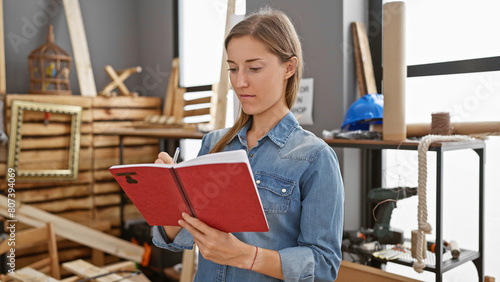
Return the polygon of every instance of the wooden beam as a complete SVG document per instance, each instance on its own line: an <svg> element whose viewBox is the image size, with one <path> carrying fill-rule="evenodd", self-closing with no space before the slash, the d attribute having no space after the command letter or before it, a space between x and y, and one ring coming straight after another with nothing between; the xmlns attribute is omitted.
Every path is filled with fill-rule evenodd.
<svg viewBox="0 0 500 282"><path fill-rule="evenodd" d="M84 278L88 278L110 273L110 271L96 266L81 259L61 264L65 270L67 270L76 275ZM102 282L121 281L128 282L132 282L132 281L121 276L117 274L109 274L92 280L95 281Z"/></svg>
<svg viewBox="0 0 500 282"><path fill-rule="evenodd" d="M15 281L37 281L52 282L56 282L60 280L58 280L34 269L29 267L24 267L24 268L17 270L16 270L15 274L9 274L8 276L14 280Z"/></svg>
<svg viewBox="0 0 500 282"><path fill-rule="evenodd" d="M226 71L224 67L227 63L227 54L223 47L223 55L221 65L221 70L219 83L213 86L214 95L212 97L212 104L210 112L212 119L210 122L212 129L217 129L224 128L226 119L227 97L228 90L230 89L228 72ZM228 0L228 4L226 16L225 37L226 37L230 30L230 17L235 14L235 0Z"/></svg>
<svg viewBox="0 0 500 282"><path fill-rule="evenodd" d="M92 68L86 35L79 3L78 0L63 0L64 8L68 25L68 28L72 44L75 65L77 72L78 80L80 88L81 96L86 96L93 97L97 96L97 92Z"/></svg>
<svg viewBox="0 0 500 282"><path fill-rule="evenodd" d="M372 61L370 49L367 34L363 23L359 22L353 22L352 25L353 45L355 58L356 69L358 85L359 86L360 98L366 94L373 94L378 93L376 86Z"/></svg>
<svg viewBox="0 0 500 282"><path fill-rule="evenodd" d="M96 230L69 220L65 219L29 205L17 202L17 208L15 214L15 218L21 222L36 227L40 227L44 225L48 222L52 222L57 235L86 246L100 250L107 253L121 258L138 262L142 262L144 253L144 248L126 241ZM7 197L0 194L0 214L6 218L11 218L8 212Z"/></svg>

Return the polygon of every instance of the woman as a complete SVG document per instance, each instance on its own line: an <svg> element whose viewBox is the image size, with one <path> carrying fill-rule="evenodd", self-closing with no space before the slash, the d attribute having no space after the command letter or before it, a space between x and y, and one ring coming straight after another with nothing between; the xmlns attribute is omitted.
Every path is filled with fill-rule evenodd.
<svg viewBox="0 0 500 282"><path fill-rule="evenodd" d="M343 224L343 211L344 191L336 156L332 149L323 141L301 127L290 110L296 98L302 73L302 52L300 42L292 23L282 12L264 8L237 24L225 39L231 84L240 102L242 111L233 128L213 131L204 137L199 155L222 151L246 149L269 225L269 232L227 233L214 229L197 219L185 214L179 223L181 227L171 226L155 227L153 241L157 246L176 251L192 248L194 241L200 250L200 257L195 281L335 281L341 258L340 248ZM172 163L172 158L162 151L155 163Z"/></svg>

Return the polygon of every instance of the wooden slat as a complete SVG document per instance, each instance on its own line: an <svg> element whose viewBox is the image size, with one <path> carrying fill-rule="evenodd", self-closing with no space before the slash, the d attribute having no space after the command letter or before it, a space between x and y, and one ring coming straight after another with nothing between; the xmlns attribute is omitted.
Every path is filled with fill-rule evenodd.
<svg viewBox="0 0 500 282"><path fill-rule="evenodd" d="M52 222L56 233L58 235L86 246L98 249L121 258L137 262L141 262L145 250L141 247L120 239L114 237L85 226L49 213L26 204L22 204L16 208L16 220L26 223L36 227L42 226L47 222ZM7 197L0 195L0 214L5 217L8 217L7 208Z"/></svg>
<svg viewBox="0 0 500 282"><path fill-rule="evenodd" d="M210 112L212 118L210 122L212 128L215 129L224 128L226 119L227 97L228 90L230 89L229 77L228 73L223 66L221 69L219 83L213 86L213 89L215 93L212 97L211 102L212 104ZM231 16L235 14L235 0L228 0L226 16L225 31L225 36L227 36L231 28L231 22L230 20ZM227 52L222 48L223 55L221 65L224 66L227 64Z"/></svg>
<svg viewBox="0 0 500 282"><path fill-rule="evenodd" d="M106 175L109 176L109 174L108 170L111 166L119 164L120 161L118 156L115 156L117 157L106 159L98 159L94 161L94 169L97 174L101 171L105 171ZM124 159L124 163L126 164L137 163L153 163L156 158L157 154L153 154L155 155L147 155L134 157L130 157L126 156ZM96 181L102 181L102 179L100 179L99 175L96 175ZM114 178L112 178L106 177L107 180L112 179Z"/></svg>
<svg viewBox="0 0 500 282"><path fill-rule="evenodd" d="M54 162L54 164L59 162L67 165L69 155L69 151L65 149L50 149L46 150L24 150L20 152L19 161L19 167L30 164L48 164L44 167L50 167ZM83 148L80 148L80 152L79 157L82 160L90 160L92 157L92 148L87 147Z"/></svg>
<svg viewBox="0 0 500 282"><path fill-rule="evenodd" d="M117 136L103 135L96 135L93 139L93 146L96 147L102 147L119 146L119 137ZM130 137L126 137L123 142L125 146L134 145L156 145L159 143L159 139L157 138Z"/></svg>
<svg viewBox="0 0 500 282"><path fill-rule="evenodd" d="M352 23L353 44L356 68L357 77L360 94L360 96L364 96L366 94L372 94L377 93L376 85L375 80L370 49L368 39L365 28L363 23L359 22Z"/></svg>
<svg viewBox="0 0 500 282"><path fill-rule="evenodd" d="M50 202L40 203L34 203L30 204L32 207L53 213L68 211L72 210L85 209L90 210L93 206L93 201L91 197L86 197L84 198L75 198L59 200L55 200Z"/></svg>
<svg viewBox="0 0 500 282"><path fill-rule="evenodd" d="M84 278L87 278L101 275L102 274L110 273L107 269L101 268L82 260L77 260L71 262L63 263L62 266L65 269L75 274ZM118 281L131 282L131 280L124 278L117 274L110 274L105 276L94 279L95 281L104 282Z"/></svg>
<svg viewBox="0 0 500 282"><path fill-rule="evenodd" d="M416 280L411 278L405 277L384 271L380 269L368 266L350 262L342 260L337 279L336 281L341 282L359 281L382 282L418 282L421 280Z"/></svg>
<svg viewBox="0 0 500 282"><path fill-rule="evenodd" d="M93 114L94 120L144 120L145 117L149 115L160 115L160 109L123 109L119 108L101 109L97 108L93 110Z"/></svg>
<svg viewBox="0 0 500 282"><path fill-rule="evenodd" d="M88 109L92 107L92 98L87 97L83 97L75 95L68 96L60 95L48 95L42 94L44 95L24 94L7 94L6 97L6 107L10 108L13 100L17 100L37 102L58 104L69 105L80 106L85 109Z"/></svg>
<svg viewBox="0 0 500 282"><path fill-rule="evenodd" d="M117 182L106 182L104 183L95 183L93 186L93 191L95 195L109 193L117 193L121 191L121 189Z"/></svg>
<svg viewBox="0 0 500 282"><path fill-rule="evenodd" d="M39 136L62 135L69 135L71 131L71 127L69 123L56 123L52 122L47 125L41 122L35 123L23 123L21 129L21 135L26 136ZM91 132L92 128L89 123L85 123L81 125L80 132L82 134L86 134ZM8 123L6 132L9 132L10 128L10 123Z"/></svg>
<svg viewBox="0 0 500 282"><path fill-rule="evenodd" d="M78 0L63 0L64 8L72 45L75 65L77 72L78 80L80 88L80 94L83 96L96 97L97 93L88 47L85 30Z"/></svg>
<svg viewBox="0 0 500 282"><path fill-rule="evenodd" d="M200 98L189 100L185 100L184 104L187 106L188 105L203 104L212 102L211 101L211 97L202 97L204 98Z"/></svg>
<svg viewBox="0 0 500 282"><path fill-rule="evenodd" d="M92 192L92 185L88 184L81 185L76 185L60 187L41 188L37 189L29 190L20 190L16 191L16 199L25 203L37 202L41 202L54 200L67 198L72 197L77 197L90 196Z"/></svg>
<svg viewBox="0 0 500 282"><path fill-rule="evenodd" d="M161 105L161 98L157 97L123 97L121 96L108 98L99 96L92 99L93 108L153 108L160 109Z"/></svg>
<svg viewBox="0 0 500 282"><path fill-rule="evenodd" d="M124 150L124 155L128 158L134 158L146 156L157 156L158 152L158 147L155 145L145 145L147 146L125 147ZM118 147L111 147L107 148L94 148L94 159L96 160L113 159L119 157L120 152ZM154 162L154 159L150 161Z"/></svg>
<svg viewBox="0 0 500 282"><path fill-rule="evenodd" d="M68 220L79 223L84 224L86 224L89 220L93 218L93 211L91 210L77 210L75 211L68 211L57 213L57 216L59 216Z"/></svg>
<svg viewBox="0 0 500 282"><path fill-rule="evenodd" d="M55 282L60 281L47 275L32 268L26 267L15 271L15 274L9 274L7 275L15 281L38 281L51 282Z"/></svg>
<svg viewBox="0 0 500 282"><path fill-rule="evenodd" d="M77 180L52 181L34 182L36 181L27 181L25 182L17 181L15 186L17 191L19 189L27 189L43 187L43 186L47 187L58 186L73 185L87 183L92 183L92 173L88 171L82 171L84 172L79 172ZM6 182L0 182L0 186L4 189L7 187Z"/></svg>
<svg viewBox="0 0 500 282"><path fill-rule="evenodd" d="M113 225L119 225L120 223L119 216L120 218L120 207L116 206L108 206L110 207L97 208L96 211L96 220L107 220L111 221ZM124 208L124 217L130 219L142 218L142 216L135 206L132 204L127 204Z"/></svg>
<svg viewBox="0 0 500 282"><path fill-rule="evenodd" d="M186 117L191 116L208 115L210 114L210 108L201 108L203 109L199 109L184 111L183 113L185 118Z"/></svg>
<svg viewBox="0 0 500 282"><path fill-rule="evenodd" d="M94 121L92 125L92 133L96 135L106 132L110 130L114 130L118 128L129 128L133 126L134 125L134 121Z"/></svg>
<svg viewBox="0 0 500 282"><path fill-rule="evenodd" d="M32 137L23 137L21 144L21 150L38 149L47 149L64 148L68 148L70 144L70 140L69 136L42 136L34 138ZM90 147L92 144L92 135L88 134L82 134L80 137L80 147Z"/></svg>
<svg viewBox="0 0 500 282"><path fill-rule="evenodd" d="M33 121L43 122L45 119L45 112L37 111L23 110L23 122L35 122ZM68 114L50 113L49 122L71 122L71 115ZM92 120L91 113L92 115L91 109L82 109L82 115L81 117L82 123L91 122ZM10 107L6 109L6 116L11 116L11 109Z"/></svg>
<svg viewBox="0 0 500 282"><path fill-rule="evenodd" d="M95 201L95 206L97 207L110 206L115 205L119 205L121 201L121 199L120 194L110 194L106 195L97 195L94 197Z"/></svg>

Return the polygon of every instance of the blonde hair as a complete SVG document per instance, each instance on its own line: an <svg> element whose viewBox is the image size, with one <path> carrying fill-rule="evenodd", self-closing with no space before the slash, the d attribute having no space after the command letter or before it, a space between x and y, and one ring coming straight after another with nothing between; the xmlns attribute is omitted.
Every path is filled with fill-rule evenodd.
<svg viewBox="0 0 500 282"><path fill-rule="evenodd" d="M285 92L285 97L288 108L291 109L296 100L300 81L302 77L303 67L302 47L297 33L291 21L283 12L266 7L259 10L238 23L234 26L227 36L224 43L226 50L231 39L244 36L250 36L259 40L267 46L272 53L276 54L282 63L288 62L291 58L296 57L297 61L296 71L288 80ZM235 123L229 130L216 144L210 151L210 153L219 152L228 144L237 132L250 120L251 116L240 110L239 116Z"/></svg>

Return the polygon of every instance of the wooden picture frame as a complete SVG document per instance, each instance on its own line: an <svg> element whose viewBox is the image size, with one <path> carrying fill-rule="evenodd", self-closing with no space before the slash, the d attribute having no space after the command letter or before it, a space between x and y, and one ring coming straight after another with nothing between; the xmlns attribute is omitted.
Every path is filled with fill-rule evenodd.
<svg viewBox="0 0 500 282"><path fill-rule="evenodd" d="M14 100L11 107L11 116L9 142L7 168L15 170L17 180L76 180L78 176L80 145L80 136L82 117L82 107L78 106L45 103L28 101ZM36 169L24 170L19 168L21 151L23 120L24 111L44 112L49 114L70 115L71 123L69 137L69 151L67 163L67 169Z"/></svg>

